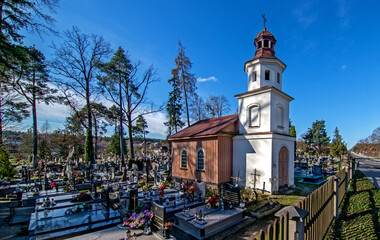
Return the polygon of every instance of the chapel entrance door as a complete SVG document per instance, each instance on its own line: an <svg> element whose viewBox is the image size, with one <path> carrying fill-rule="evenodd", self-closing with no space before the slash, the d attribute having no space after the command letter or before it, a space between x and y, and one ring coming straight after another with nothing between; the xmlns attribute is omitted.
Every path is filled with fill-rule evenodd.
<svg viewBox="0 0 380 240"><path fill-rule="evenodd" d="M288 184L288 171L289 153L288 149L284 146L280 149L279 156L279 169L278 167L279 175L279 186L283 186Z"/></svg>

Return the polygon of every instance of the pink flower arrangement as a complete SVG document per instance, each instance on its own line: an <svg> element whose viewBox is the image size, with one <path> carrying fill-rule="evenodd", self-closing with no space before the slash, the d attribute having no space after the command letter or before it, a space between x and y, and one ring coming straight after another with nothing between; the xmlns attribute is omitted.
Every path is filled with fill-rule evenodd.
<svg viewBox="0 0 380 240"><path fill-rule="evenodd" d="M151 221L153 217L153 213L147 210L143 210L143 211L137 214L135 213L128 213L126 214L130 217L129 218L125 220L123 226L128 226L134 229L143 227L145 224L146 223Z"/></svg>
<svg viewBox="0 0 380 240"><path fill-rule="evenodd" d="M53 189L56 185L56 183L54 182L51 183L51 188Z"/></svg>

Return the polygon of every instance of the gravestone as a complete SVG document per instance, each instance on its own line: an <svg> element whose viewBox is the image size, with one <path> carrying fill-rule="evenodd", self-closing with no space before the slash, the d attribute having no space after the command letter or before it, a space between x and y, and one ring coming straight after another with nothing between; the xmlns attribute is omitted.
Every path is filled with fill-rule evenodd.
<svg viewBox="0 0 380 240"><path fill-rule="evenodd" d="M206 188L207 190L206 185L206 183L204 182L197 182L196 180L195 185L196 183L196 187L198 191L198 192L202 194L202 197L205 197L206 195Z"/></svg>
<svg viewBox="0 0 380 240"><path fill-rule="evenodd" d="M227 183L222 183L220 187L221 198L222 198L226 201L231 202L232 205L235 206L235 207L240 205L240 190L239 188Z"/></svg>
<svg viewBox="0 0 380 240"><path fill-rule="evenodd" d="M313 165L312 168L312 174L316 176L321 176L323 175L322 170L322 166L320 165Z"/></svg>
<svg viewBox="0 0 380 240"><path fill-rule="evenodd" d="M302 162L301 164L301 168L304 169L308 169L308 163L306 162Z"/></svg>
<svg viewBox="0 0 380 240"><path fill-rule="evenodd" d="M152 208L153 216L152 225L153 229L157 230L162 236L165 228L165 207L153 202L152 204Z"/></svg>
<svg viewBox="0 0 380 240"><path fill-rule="evenodd" d="M182 187L182 178L176 177L174 177L174 186L175 190L180 191Z"/></svg>
<svg viewBox="0 0 380 240"><path fill-rule="evenodd" d="M104 207L105 207L108 212L110 208L110 205L109 190L107 187L107 189L103 189L102 193L101 191L101 196L102 202L101 202Z"/></svg>

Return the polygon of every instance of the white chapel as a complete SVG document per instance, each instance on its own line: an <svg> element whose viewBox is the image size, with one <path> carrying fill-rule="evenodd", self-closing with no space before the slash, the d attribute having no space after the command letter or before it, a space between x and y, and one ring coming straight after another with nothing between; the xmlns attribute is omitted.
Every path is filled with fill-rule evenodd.
<svg viewBox="0 0 380 240"><path fill-rule="evenodd" d="M289 136L289 103L294 99L282 91L282 85L283 83L282 74L286 67L284 63L276 57L274 48L276 43L275 37L264 27L263 31L257 34L254 43L256 49L254 58L245 62L244 69L247 74L247 79L248 91L234 96L238 99L238 133L232 138L233 146L233 175L245 180L239 184L249 187L253 187L256 179L256 188L263 189L272 193L278 191L282 186L294 186L294 159L295 137Z"/></svg>

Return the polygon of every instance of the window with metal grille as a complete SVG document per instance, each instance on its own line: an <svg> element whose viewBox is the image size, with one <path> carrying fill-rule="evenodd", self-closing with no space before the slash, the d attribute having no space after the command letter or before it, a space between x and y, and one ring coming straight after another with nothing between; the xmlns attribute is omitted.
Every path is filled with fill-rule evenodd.
<svg viewBox="0 0 380 240"><path fill-rule="evenodd" d="M197 152L197 170L205 170L204 154L204 153L203 149L199 149Z"/></svg>
<svg viewBox="0 0 380 240"><path fill-rule="evenodd" d="M187 153L186 149L182 149L181 154L181 168L186 169L187 169L188 156Z"/></svg>

